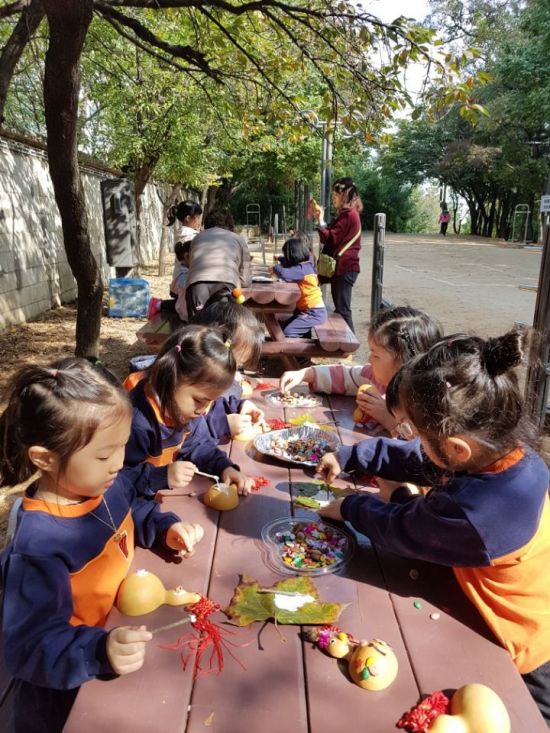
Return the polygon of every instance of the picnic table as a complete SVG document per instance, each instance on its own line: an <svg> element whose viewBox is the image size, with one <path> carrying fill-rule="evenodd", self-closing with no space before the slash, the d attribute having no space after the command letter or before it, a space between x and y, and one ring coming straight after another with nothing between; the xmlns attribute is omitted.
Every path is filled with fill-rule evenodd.
<svg viewBox="0 0 550 733"><path fill-rule="evenodd" d="M373 546L366 538L358 535L355 556L340 572L314 578L322 599L349 603L337 624L360 639L382 638L393 647L399 663L398 677L388 689L378 692L363 691L349 680L345 664L327 656L303 639L300 627L254 624L230 637L235 645L225 655L223 672L192 678L192 663L183 671L179 653L158 646L172 643L186 631L175 629L162 632L149 643L144 667L138 672L107 682L95 680L81 687L64 733L96 733L101 730L114 730L118 733L182 732L249 733L324 733L341 730L389 733L404 711L416 704L421 695L441 689L455 689L467 683L480 682L493 688L502 698L511 717L513 733L542 733L548 729L505 650L495 641L479 615L462 594L448 569L400 558ZM204 526L205 536L192 557L178 564L167 562L149 551L137 550L133 569L144 568L159 575L167 588L179 586L205 594L226 608L242 573L249 575L266 588L282 578L267 561L260 537L263 525L279 517L313 518L309 511L292 506L293 485L308 478L302 469L257 454L252 446L235 441L225 447L248 475L266 477L271 483L243 500L235 511L220 513L206 508L199 497L209 483L198 477L183 491L163 492L163 507ZM286 409L268 402L256 391L254 398L270 418L295 416L305 411L320 422L333 422L341 440L346 444L366 436L352 424L353 399L324 395L322 408ZM145 623L151 629L177 620L182 609L163 606L144 618L126 618L113 609L108 626ZM218 612L215 620L221 623L224 617ZM437 620L429 617L435 612L441 614Z"/></svg>

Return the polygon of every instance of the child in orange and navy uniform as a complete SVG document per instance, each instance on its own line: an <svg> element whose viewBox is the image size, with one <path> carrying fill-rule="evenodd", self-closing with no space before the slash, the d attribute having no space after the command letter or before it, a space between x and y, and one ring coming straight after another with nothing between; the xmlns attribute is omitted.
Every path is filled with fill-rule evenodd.
<svg viewBox="0 0 550 733"><path fill-rule="evenodd" d="M274 265L273 271L281 280L297 283L301 294L292 317L283 324L283 332L287 338L309 337L312 328L323 324L327 318L327 312L325 307L312 253L307 239L303 236L294 236L286 241L283 246L284 257L279 265Z"/></svg>
<svg viewBox="0 0 550 733"><path fill-rule="evenodd" d="M405 442L380 437L342 447L338 453L323 456L318 469L328 484L342 471L362 470L379 477L380 497L363 493L337 500L318 512L323 516L347 521L381 547L410 558L418 558L452 567L459 585L512 658L545 719L550 725L550 585L547 574L550 563L550 530L549 471L543 459L530 447L536 437L526 415L514 368L522 362L522 336L513 330L501 337L487 340L463 335L448 337L405 365L388 385L387 407L416 439ZM411 493L405 482L433 486L426 496Z"/></svg>
<svg viewBox="0 0 550 733"><path fill-rule="evenodd" d="M174 513L162 513L158 505L137 497L132 475L120 473L131 422L131 404L121 388L110 383L84 359L66 358L46 367L31 365L22 368L14 377L5 411L0 418L0 485L27 484L14 535L0 559L3 591L1 615L3 644L7 669L15 679L14 733L60 733L80 685L90 679L126 674L139 669L143 664L146 643L153 637L144 627L118 627L108 631L102 627L113 606L117 591L132 562L135 546L150 547L157 542L175 551L190 551L204 533L199 524L182 523Z"/></svg>

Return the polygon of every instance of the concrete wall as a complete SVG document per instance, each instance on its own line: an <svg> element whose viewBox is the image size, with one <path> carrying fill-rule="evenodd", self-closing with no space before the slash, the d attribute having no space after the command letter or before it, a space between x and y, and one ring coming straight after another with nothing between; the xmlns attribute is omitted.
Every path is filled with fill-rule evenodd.
<svg viewBox="0 0 550 733"><path fill-rule="evenodd" d="M68 264L63 244L61 223L48 170L46 153L41 149L0 137L0 330L37 316L49 309L76 298L76 285ZM115 274L106 262L100 182L103 178L112 178L112 174L86 167L81 170L88 210L89 228L93 251L102 268L105 281ZM162 226L162 206L154 184L147 186L142 199L141 265L157 258Z"/></svg>

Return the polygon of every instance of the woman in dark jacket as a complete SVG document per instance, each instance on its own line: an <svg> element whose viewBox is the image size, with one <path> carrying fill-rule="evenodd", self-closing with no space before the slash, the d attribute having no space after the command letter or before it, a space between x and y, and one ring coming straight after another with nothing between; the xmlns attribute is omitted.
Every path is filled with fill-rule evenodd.
<svg viewBox="0 0 550 733"><path fill-rule="evenodd" d="M329 227L325 224L323 207L317 207L315 214L319 221L319 236L323 252L336 259L337 263L335 273L331 280L331 292L335 307L335 312L342 316L350 328L354 331L351 306L352 290L360 271L359 256L361 245L361 223L359 214L362 210L363 206L352 178L344 177L335 181L332 187L332 204L338 214Z"/></svg>

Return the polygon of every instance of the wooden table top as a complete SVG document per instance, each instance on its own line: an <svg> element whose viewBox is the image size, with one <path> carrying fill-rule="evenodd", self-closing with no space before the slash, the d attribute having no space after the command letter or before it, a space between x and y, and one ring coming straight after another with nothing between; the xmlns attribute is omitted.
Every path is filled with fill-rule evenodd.
<svg viewBox="0 0 550 733"><path fill-rule="evenodd" d="M271 282L253 282L250 287L242 288L242 292L246 299L246 304L256 310L267 312L275 310L281 312L287 310L293 310L300 296L300 291L297 284L275 280Z"/></svg>
<svg viewBox="0 0 550 733"><path fill-rule="evenodd" d="M300 627L256 624L236 632L232 656L226 652L222 673L192 679L192 664L183 672L179 653L159 648L160 643L173 643L183 632L178 629L163 632L149 643L144 667L135 673L107 682L93 680L81 688L64 733L95 733L102 730L133 733L157 731L196 733L208 730L217 733L331 733L337 729L386 733L395 729L395 723L422 695L478 681L493 688L503 699L512 720L512 733L542 733L548 729L505 650L496 643L473 607L462 594L449 570L383 553L362 536L357 536L358 546L352 561L339 573L314 578L322 599L349 603L337 625L361 639L381 638L392 646L400 664L397 678L389 688L380 692L363 691L349 680L345 666L302 640ZM262 526L275 518L293 516L312 518L311 513L291 506L292 482L308 480L303 470L258 455L250 445L234 441L229 447L232 457L249 475L266 477L272 483L243 500L236 510L220 514L205 507L199 496L208 486L207 479L197 478L185 492L165 492L163 506L187 520L200 521L206 532L193 557L178 563L167 563L149 551L137 550L134 566L156 572L167 587L180 586L203 593L226 608L243 572L268 587L281 578L267 563L260 538ZM324 406L305 410L319 420L336 419L341 440L346 444L366 436L355 430L351 419L352 399L324 396ZM163 606L146 617L124 618L114 609L108 626L145 623L150 629L177 619L182 609ZM269 417L283 417L283 409L268 403L257 393L254 398ZM182 496L190 490L198 491L199 497ZM429 619L433 611L441 613L438 620ZM286 416L296 416L300 411L291 409ZM226 617L217 613L218 623Z"/></svg>

